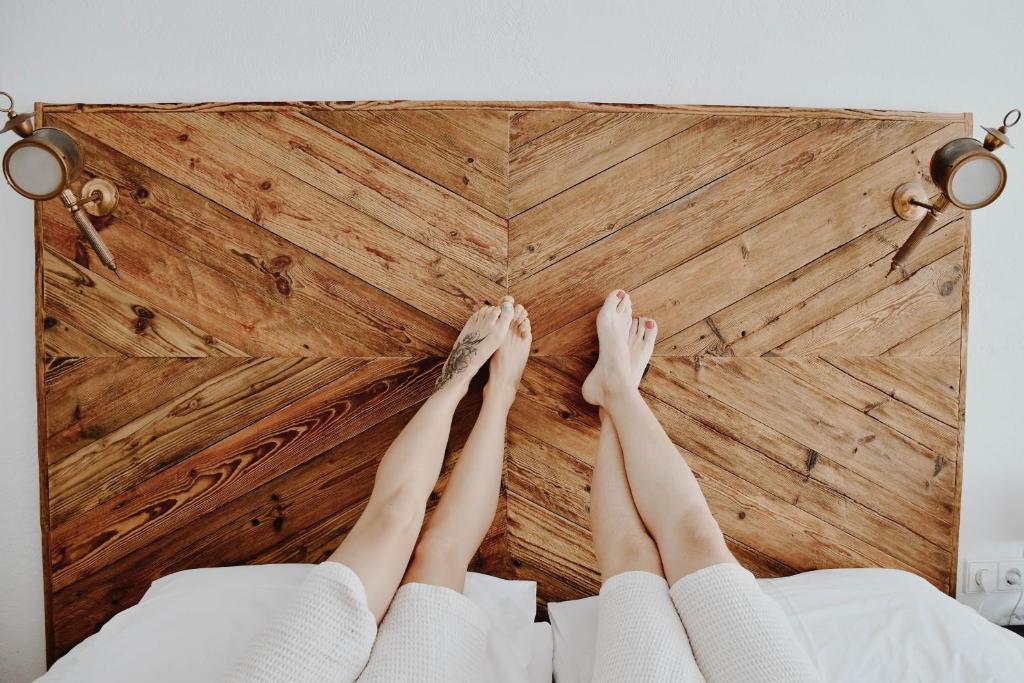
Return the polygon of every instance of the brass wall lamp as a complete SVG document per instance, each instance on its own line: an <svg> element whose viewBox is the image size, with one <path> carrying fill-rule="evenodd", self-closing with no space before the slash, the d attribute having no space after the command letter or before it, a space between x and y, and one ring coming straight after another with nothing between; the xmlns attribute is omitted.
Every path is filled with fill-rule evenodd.
<svg viewBox="0 0 1024 683"><path fill-rule="evenodd" d="M12 131L22 139L10 146L3 157L3 172L6 180L16 192L32 200L43 201L59 196L71 214L82 235L105 266L118 276L113 257L96 230L89 216L103 216L113 212L118 200L118 189L111 181L101 178L90 179L82 186L80 194L76 195L69 186L82 174L83 160L80 149L72 137L60 129L49 127L34 128L31 114L18 114L14 109L13 99L6 93L0 91L0 104L7 104L0 111L8 115L0 134Z"/></svg>
<svg viewBox="0 0 1024 683"><path fill-rule="evenodd" d="M970 138L959 138L946 143L933 154L930 163L930 176L940 191L938 199L932 204L923 186L917 182L904 183L895 190L892 200L894 212L903 220L920 220L919 224L894 256L889 273L898 269L905 274L905 265L909 256L941 216L944 208L951 204L968 211L985 207L997 199L1006 185L1006 169L1003 163L993 152L1004 145L1011 146L1006 131L1020 121L1021 110L1013 109L1004 116L1003 125L997 129L985 127L986 136L983 142Z"/></svg>

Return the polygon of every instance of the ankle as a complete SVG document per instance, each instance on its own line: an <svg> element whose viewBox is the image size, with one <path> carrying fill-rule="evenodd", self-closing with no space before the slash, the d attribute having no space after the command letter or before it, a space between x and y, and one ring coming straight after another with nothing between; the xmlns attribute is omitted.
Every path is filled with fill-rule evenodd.
<svg viewBox="0 0 1024 683"><path fill-rule="evenodd" d="M516 396L516 388L505 385L495 384L488 380L483 389L484 406L490 408L502 411L506 413L510 410Z"/></svg>
<svg viewBox="0 0 1024 683"><path fill-rule="evenodd" d="M617 407L634 400L643 400L638 388L629 381L614 383L608 383L614 386L605 386L605 400L602 408L606 417L610 418L610 414Z"/></svg>
<svg viewBox="0 0 1024 683"><path fill-rule="evenodd" d="M442 385L435 387L433 396L444 399L452 400L456 403L460 402L468 392L470 384L469 379L465 380L457 377L450 379Z"/></svg>

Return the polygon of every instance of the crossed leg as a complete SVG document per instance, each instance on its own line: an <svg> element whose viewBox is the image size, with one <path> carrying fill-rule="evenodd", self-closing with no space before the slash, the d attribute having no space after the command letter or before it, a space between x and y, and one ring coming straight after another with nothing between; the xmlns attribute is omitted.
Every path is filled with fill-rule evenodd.
<svg viewBox="0 0 1024 683"><path fill-rule="evenodd" d="M528 356L532 339L530 321L523 306L516 305L514 318L508 335L491 359L481 410L464 446L434 513L425 525L402 583L414 582L447 587L459 592L463 590L467 568L493 522L500 492L505 446L506 423Z"/></svg>
<svg viewBox="0 0 1024 683"><path fill-rule="evenodd" d="M511 297L505 297L501 307L483 307L469 319L455 344L439 380L437 389L390 445L378 466L373 489L366 508L346 538L328 560L346 565L359 576L366 591L368 605L379 623L405 574L424 520L426 503L440 473L455 410L468 390L470 380L505 340L515 313ZM493 428L485 424L484 430L494 443ZM497 454L503 453L503 429L501 443Z"/></svg>
<svg viewBox="0 0 1024 683"><path fill-rule="evenodd" d="M594 548L603 582L626 571L644 571L664 578L660 555L638 512L628 485L622 451L615 425L605 410L600 408L601 427L590 490L590 514ZM628 337L628 345L632 378L638 386L654 346L656 327L654 321L646 318L632 320Z"/></svg>
<svg viewBox="0 0 1024 683"><path fill-rule="evenodd" d="M485 680L489 623L476 605L462 594L467 568L495 517L504 459L506 419L514 398L531 347L530 323L524 308L517 305L509 333L492 357L481 410L431 518L426 522L405 575L384 619L366 667L360 678L360 683L389 683L393 681L455 682Z"/></svg>
<svg viewBox="0 0 1024 683"><path fill-rule="evenodd" d="M613 421L602 407L600 434L591 485L590 514L595 553L602 577L593 678L594 683L609 681L690 682L702 680L685 632L670 596L657 546L648 533L634 502L628 482L618 435ZM653 350L657 329L653 320L641 318L631 320L627 340L632 383L638 386Z"/></svg>
<svg viewBox="0 0 1024 683"><path fill-rule="evenodd" d="M690 468L684 460L641 395L631 367L629 335L632 318L631 301L627 293L619 289L608 296L597 318L600 358L582 388L585 400L606 410L618 433L628 486L641 521L655 541L674 604L702 675L713 681L817 681L817 672L776 604L762 593L752 575L737 564Z"/></svg>
<svg viewBox="0 0 1024 683"><path fill-rule="evenodd" d="M394 440L380 461L367 507L337 550L324 562L314 567L282 614L250 644L248 651L226 675L226 681L251 683L302 683L327 680L349 682L356 680L366 666L377 635L377 624L382 620L406 572L423 522L426 504L441 469L454 413L476 372L503 345L516 312L511 297L504 298L501 307L485 306L471 316L455 342L434 392ZM494 431L493 418L481 429L488 434ZM491 458L500 460L503 442ZM485 525L494 517L494 505ZM493 447L494 437L483 440ZM483 458L469 458L471 464Z"/></svg>
<svg viewBox="0 0 1024 683"><path fill-rule="evenodd" d="M599 314L597 324L601 352L596 366L583 385L583 396L588 402L604 407L614 423L624 456L624 466L636 509L657 545L666 577L670 584L682 577L712 564L735 562L692 472L640 394L637 383L632 379L628 340L632 312L630 298L623 290L610 294Z"/></svg>

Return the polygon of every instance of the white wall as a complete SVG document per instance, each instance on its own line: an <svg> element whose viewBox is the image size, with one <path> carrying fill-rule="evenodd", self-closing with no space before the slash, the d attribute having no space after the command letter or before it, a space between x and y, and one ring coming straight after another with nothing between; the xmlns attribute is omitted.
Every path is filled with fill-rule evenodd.
<svg viewBox="0 0 1024 683"><path fill-rule="evenodd" d="M515 99L854 107L975 112L978 124L997 122L1010 106L1024 106L1024 56L1019 33L1024 23L1024 4L1018 0L893 2L705 1L543 2L401 2L148 0L112 1L4 2L0 32L0 90L10 91L25 110L35 101L145 102L310 99ZM1020 491L1024 483L1024 410L1017 390L1024 385L1024 305L1019 262L1024 258L1024 151L1005 150L1011 185L1000 202L974 215L966 460L961 543L961 558L1020 557L1024 543L1024 519ZM6 445L0 452L0 541L0 681L19 683L43 671L42 626L32 327L32 205L1 185L0 207L4 286L0 288L0 390L4 398L0 427ZM1011 605L990 600L985 611L1005 615ZM1016 135L1024 148L1023 124Z"/></svg>

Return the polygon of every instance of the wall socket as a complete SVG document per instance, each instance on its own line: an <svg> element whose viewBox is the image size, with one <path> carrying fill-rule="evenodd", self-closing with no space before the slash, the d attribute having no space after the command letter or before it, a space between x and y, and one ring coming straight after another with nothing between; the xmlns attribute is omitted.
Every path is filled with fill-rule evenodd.
<svg viewBox="0 0 1024 683"><path fill-rule="evenodd" d="M964 591L970 593L1016 591L1024 589L1024 559L1012 559L999 561L967 562L967 576ZM1011 569L1017 569L1021 574L1021 581L1013 585L1008 579ZM977 583L980 575L981 586Z"/></svg>
<svg viewBox="0 0 1024 683"><path fill-rule="evenodd" d="M992 592L996 590L998 583L998 562L967 562L967 580L964 588L966 593L975 593ZM981 583L979 586L979 579Z"/></svg>
<svg viewBox="0 0 1024 683"><path fill-rule="evenodd" d="M1018 591L1024 588L1024 559L1012 560L1000 561L998 564L998 579L997 590L1002 591ZM1010 576L1012 568L1018 571L1016 583L1010 583L1011 578Z"/></svg>

